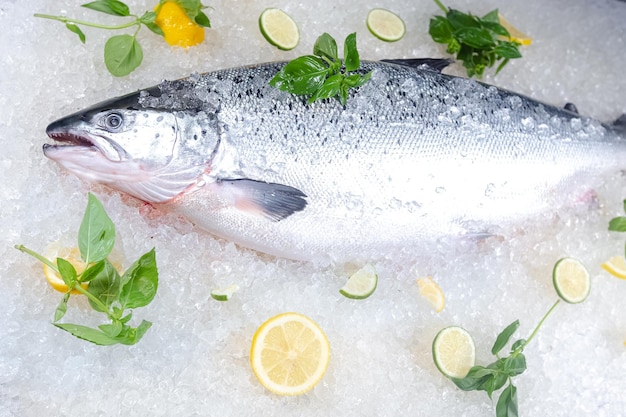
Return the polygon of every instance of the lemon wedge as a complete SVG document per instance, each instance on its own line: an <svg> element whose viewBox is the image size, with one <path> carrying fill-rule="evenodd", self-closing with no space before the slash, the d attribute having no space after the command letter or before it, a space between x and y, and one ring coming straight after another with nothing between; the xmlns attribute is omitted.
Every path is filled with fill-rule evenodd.
<svg viewBox="0 0 626 417"><path fill-rule="evenodd" d="M418 278L417 281L418 288L421 296L428 300L438 314L440 312L445 308L445 299L444 294L440 287L433 281L431 277L426 277L424 278Z"/></svg>
<svg viewBox="0 0 626 417"><path fill-rule="evenodd" d="M617 255L611 258L600 266L612 275L618 278L622 279L626 279L626 259L622 256Z"/></svg>
<svg viewBox="0 0 626 417"><path fill-rule="evenodd" d="M532 44L532 39L527 35L523 33L515 27L509 22L499 13L498 16L501 25L509 32L511 40L520 44L524 46L528 46Z"/></svg>
<svg viewBox="0 0 626 417"><path fill-rule="evenodd" d="M82 260L80 254L79 249L75 247L70 248L62 247L57 243L53 243L48 246L45 256L56 264L56 258L63 258L72 264L78 274L82 273L85 268L85 264ZM46 279L53 289L62 293L66 293L69 289L59 274L49 266L43 263L43 272ZM71 294L80 294L80 292L72 289ZM85 289L87 289L88 285L87 283L80 285Z"/></svg>
<svg viewBox="0 0 626 417"><path fill-rule="evenodd" d="M259 381L266 389L276 394L293 396L302 394L312 389L323 377L327 369L330 359L330 347L327 337L320 327L311 319L299 313L289 312L272 317L260 326L253 337L250 355L251 368Z"/></svg>

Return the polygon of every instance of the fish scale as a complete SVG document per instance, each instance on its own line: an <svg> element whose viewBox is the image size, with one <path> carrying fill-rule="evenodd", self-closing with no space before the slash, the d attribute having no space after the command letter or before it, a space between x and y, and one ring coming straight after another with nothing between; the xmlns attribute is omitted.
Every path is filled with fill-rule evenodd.
<svg viewBox="0 0 626 417"><path fill-rule="evenodd" d="M571 112L478 82L449 76L410 60L403 60L401 65L391 62L362 62L362 71L373 71L370 81L351 94L345 108L333 99L307 104L306 100L271 87L268 82L285 63L271 63L218 71L166 83L61 119L48 127L48 134L62 145L45 145L45 154L81 177L100 182L183 215L211 233L262 252L295 259L369 260L420 247L443 236L480 235L504 231L521 219L567 204L593 187L602 176L625 167L626 148L623 131ZM112 113L122 118L122 126L114 129L106 126ZM88 147L91 162L77 169L76 165ZM114 179L92 171L118 172ZM163 149L173 149L167 161L163 162ZM126 150L111 157L109 148ZM70 135L83 138L81 143L70 139ZM128 165L127 179L121 177Z"/></svg>

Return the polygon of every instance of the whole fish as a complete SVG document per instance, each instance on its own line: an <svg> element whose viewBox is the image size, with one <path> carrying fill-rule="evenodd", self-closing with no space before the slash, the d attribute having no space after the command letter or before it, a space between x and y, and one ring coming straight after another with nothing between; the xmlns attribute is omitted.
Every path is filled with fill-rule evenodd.
<svg viewBox="0 0 626 417"><path fill-rule="evenodd" d="M594 179L626 166L626 137L623 126L609 126L567 110L534 101L526 97L474 81L441 74L445 61L400 60L384 62L362 62L362 71L373 71L370 81L352 93L345 107L333 99L307 104L306 100L271 87L268 82L285 63L271 63L223 70L172 81L96 105L50 124L46 133L58 143L43 145L44 154L84 180L102 183L140 199L179 212L203 229L221 237L272 255L296 259L365 260L409 251L425 240L445 236L494 234L526 217L564 205L588 191Z"/></svg>

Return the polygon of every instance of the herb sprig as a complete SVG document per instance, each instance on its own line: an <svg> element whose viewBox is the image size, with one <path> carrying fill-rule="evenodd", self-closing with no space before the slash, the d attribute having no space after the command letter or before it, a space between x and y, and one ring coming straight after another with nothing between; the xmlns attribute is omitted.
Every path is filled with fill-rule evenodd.
<svg viewBox="0 0 626 417"><path fill-rule="evenodd" d="M158 272L154 248L143 255L134 263L121 276L107 258L113 248L115 240L115 226L96 197L90 193L86 210L78 234L78 247L86 268L80 275L71 263L62 258L57 258L55 263L22 245L15 245L16 249L29 254L59 273L68 288L54 314L53 325L77 337L99 345L108 345L119 344L132 345L138 342L151 326L151 322L144 320L136 327L131 327L129 323L133 313L126 310L147 306L153 299L158 288ZM81 325L68 323L59 323L66 313L72 289L87 297L92 308L106 315L110 323L99 325L97 329ZM89 283L87 290L82 287L83 283Z"/></svg>
<svg viewBox="0 0 626 417"><path fill-rule="evenodd" d="M626 217L622 216L618 216L610 220L609 225L609 231L626 232ZM623 208L626 213L626 200L624 200L623 203Z"/></svg>
<svg viewBox="0 0 626 417"><path fill-rule="evenodd" d="M513 41L508 31L500 22L497 8L481 18L468 13L464 13L454 9L448 9L438 0L434 0L446 16L436 16L430 19L429 33L434 41L438 43L447 44L447 52L456 56L457 60L462 60L468 76L482 77L485 69L493 66L500 61L496 71L496 75L511 59L522 58L519 49L520 43Z"/></svg>
<svg viewBox="0 0 626 417"><path fill-rule="evenodd" d="M512 344L508 356L500 356L500 352L505 348L520 325L519 320L516 320L505 328L497 337L491 350L491 352L497 359L487 366L473 366L464 378L450 378L457 387L465 391L485 391L491 400L494 392L500 389L508 382L507 387L501 392L496 405L496 417L518 417L518 409L517 389L513 382L512 378L523 373L526 369L526 359L523 353L524 349L535 336L542 325L559 303L559 298L552 306L544 316L527 339L518 339Z"/></svg>
<svg viewBox="0 0 626 417"><path fill-rule="evenodd" d="M36 13L35 17L55 20L65 23L67 29L76 34L82 43L86 43L86 36L79 26L84 26L110 30L118 30L136 26L135 32L131 35L126 34L113 36L105 43L104 52L104 62L109 72L113 75L119 77L128 75L140 65L143 59L143 50L137 39L137 35L142 26L161 36L165 36L160 27L156 25L155 20L158 12L152 11L147 11L141 16L131 14L128 6L120 0L97 0L80 6L112 16L132 18L128 22L117 25L105 25L66 17ZM210 20L201 10L206 7L201 4L200 0L174 0L180 5L191 20L203 27L210 27ZM167 0L160 0L156 11L164 4Z"/></svg>
<svg viewBox="0 0 626 417"><path fill-rule="evenodd" d="M287 63L270 81L270 85L296 95L311 96L308 100L309 104L321 99L337 97L342 105L346 105L349 89L360 87L371 78L371 71L365 74L355 72L360 68L360 60L356 42L356 33L349 34L344 41L344 57L343 62L339 59L337 44L334 38L327 33L323 33L315 42L312 55L301 56Z"/></svg>

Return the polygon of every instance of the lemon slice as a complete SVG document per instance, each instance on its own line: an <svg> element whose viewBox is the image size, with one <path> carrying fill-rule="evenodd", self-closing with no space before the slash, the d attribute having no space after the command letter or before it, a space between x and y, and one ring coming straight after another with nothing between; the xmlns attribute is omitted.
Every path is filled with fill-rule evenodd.
<svg viewBox="0 0 626 417"><path fill-rule="evenodd" d="M374 267L367 263L365 266L350 276L346 284L339 290L343 296L353 299L364 299L369 297L376 289L378 280L378 276Z"/></svg>
<svg viewBox="0 0 626 417"><path fill-rule="evenodd" d="M618 278L622 279L626 279L626 259L622 256L617 255L611 258L600 266L612 275Z"/></svg>
<svg viewBox="0 0 626 417"><path fill-rule="evenodd" d="M76 270L77 274L83 273L85 265L81 258L79 249L75 247L70 248L62 247L57 243L54 243L49 245L46 251L46 258L51 259L56 265L56 258L64 258L73 265ZM59 274L46 264L43 264L43 272L46 279L53 289L62 293L66 293L69 289ZM80 294L80 292L72 289L71 294ZM85 290L88 286L87 283L81 285Z"/></svg>
<svg viewBox="0 0 626 417"><path fill-rule="evenodd" d="M234 284L224 289L218 289L212 290L210 294L212 298L218 301L228 301L232 296L239 288L239 286L235 284Z"/></svg>
<svg viewBox="0 0 626 417"><path fill-rule="evenodd" d="M271 392L281 395L300 395L312 389L323 377L327 369L330 359L330 347L327 337L319 326L309 318L301 314L290 312L272 317L260 326L253 337L250 355L251 368L261 384Z"/></svg>
<svg viewBox="0 0 626 417"><path fill-rule="evenodd" d="M501 25L509 32L511 40L525 46L531 45L532 39L527 35L523 33L516 28L509 22L499 13L498 16Z"/></svg>
<svg viewBox="0 0 626 417"><path fill-rule="evenodd" d="M379 8L371 9L366 19L366 23L369 30L375 37L387 42L394 42L400 40L405 34L406 30L405 25L402 19L394 13L388 10Z"/></svg>
<svg viewBox="0 0 626 417"><path fill-rule="evenodd" d="M470 334L462 328L457 326L451 326L441 330L436 336L433 342L432 351L435 364L441 373L449 378L464 378L475 364L475 347L474 342Z"/></svg>
<svg viewBox="0 0 626 417"><path fill-rule="evenodd" d="M589 294L590 290L590 279L588 271L581 262L573 258L566 257L559 260L555 265L553 271L553 284L560 298L567 302L572 304L579 303L585 300Z"/></svg>
<svg viewBox="0 0 626 417"><path fill-rule="evenodd" d="M421 296L428 300L433 307L437 313L441 312L445 306L445 299L444 294L440 287L433 281L431 277L417 279L418 288Z"/></svg>
<svg viewBox="0 0 626 417"><path fill-rule="evenodd" d="M290 50L294 48L298 45L300 37L299 30L294 20L282 10L275 8L266 8L261 14L259 18L259 27L262 34L269 43L282 50Z"/></svg>

